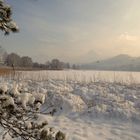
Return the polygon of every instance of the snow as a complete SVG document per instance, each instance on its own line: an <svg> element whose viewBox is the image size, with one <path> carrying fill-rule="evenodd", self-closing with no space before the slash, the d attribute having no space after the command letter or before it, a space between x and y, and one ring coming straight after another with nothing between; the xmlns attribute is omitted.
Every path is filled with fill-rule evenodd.
<svg viewBox="0 0 140 140"><path fill-rule="evenodd" d="M23 93L19 95L18 95L17 99L19 103L21 103L24 108L26 108L27 104L32 105L33 105L33 104L35 101L35 97L30 93Z"/></svg>
<svg viewBox="0 0 140 140"><path fill-rule="evenodd" d="M140 140L140 135L139 137L140 129L140 83L138 79L140 79L140 73L133 74L136 79L132 77L132 72L131 75L132 80L128 80L129 73L120 72L115 74L116 77L114 79L114 74L108 72L104 72L97 75L96 76L97 72L77 71L42 71L37 72L23 72L17 82L18 86L14 86L15 91L19 94L15 94L24 107L27 107L27 104L31 104L36 101L44 103L40 110L47 115L40 115L38 122L44 120L48 122L50 127L54 127L55 129L64 131L66 134L68 140L133 140ZM10 79L3 79L7 87L13 87L14 80ZM40 108L41 103L37 103L37 107ZM121 80L121 76L117 79L117 74L122 76ZM22 88L23 93L18 93ZM30 125L27 124L27 127L30 128ZM95 74L93 77L93 73ZM97 79L94 77L98 77Z"/></svg>
<svg viewBox="0 0 140 140"><path fill-rule="evenodd" d="M17 96L16 97L20 95L20 93L18 89L19 85L18 84L14 82L12 87L10 91L10 92L13 96Z"/></svg>
<svg viewBox="0 0 140 140"><path fill-rule="evenodd" d="M12 105L13 107L15 104L13 98L6 95L4 95L0 97L1 99L5 100L3 103L3 107L7 107Z"/></svg>
<svg viewBox="0 0 140 140"><path fill-rule="evenodd" d="M6 84L2 84L1 83L0 88L3 93L6 93L8 90L8 88Z"/></svg>
<svg viewBox="0 0 140 140"><path fill-rule="evenodd" d="M27 122L25 123L26 125L26 129L31 129L32 127L32 126L31 122Z"/></svg>
<svg viewBox="0 0 140 140"><path fill-rule="evenodd" d="M46 96L45 98L45 94L39 93L34 93L34 95L33 95L35 99L35 101L40 102L42 104L44 104Z"/></svg>

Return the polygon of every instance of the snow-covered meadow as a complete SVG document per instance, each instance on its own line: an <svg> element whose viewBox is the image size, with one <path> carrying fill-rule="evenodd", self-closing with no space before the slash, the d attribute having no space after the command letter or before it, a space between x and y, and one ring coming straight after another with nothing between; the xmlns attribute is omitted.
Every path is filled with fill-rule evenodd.
<svg viewBox="0 0 140 140"><path fill-rule="evenodd" d="M27 93L34 94L38 93L43 94L46 96L45 102L42 108L42 113L47 113L51 112L51 115L41 115L39 120L46 120L49 122L49 126L52 126L65 132L68 140L133 140L140 140L140 80L140 73L136 72L110 72L100 71L102 72L94 71L26 71L22 72L18 72L15 77L9 76L1 77L1 85L7 85L9 89L13 87L16 83L19 86L15 86L15 90L22 90Z"/></svg>

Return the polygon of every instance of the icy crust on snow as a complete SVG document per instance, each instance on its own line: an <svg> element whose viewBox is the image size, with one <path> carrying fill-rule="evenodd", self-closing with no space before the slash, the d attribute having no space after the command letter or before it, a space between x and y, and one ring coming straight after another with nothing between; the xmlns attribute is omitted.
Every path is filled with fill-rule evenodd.
<svg viewBox="0 0 140 140"><path fill-rule="evenodd" d="M88 116L92 118L118 119L128 121L140 122L140 85L128 85L113 83L96 82L92 83L82 83L74 81L71 81L53 80L42 81L44 82L30 81L32 80L18 82L18 84L12 83L12 81L4 85L0 85L4 91L9 89L12 94L17 97L19 102L26 108L26 104L33 104L36 100L42 104L44 103L42 110L45 113L49 113L53 115L67 115L75 113L79 113L82 116Z"/></svg>
<svg viewBox="0 0 140 140"><path fill-rule="evenodd" d="M104 82L81 82L74 80L61 80L52 78L47 80L42 81L24 80L18 80L16 83L12 80L6 80L0 83L0 87L4 93L3 95L5 99L9 92L16 97L19 102L26 108L28 104L32 104L36 101L44 104L41 109L42 113L46 113L46 115L41 116L39 122L45 120L49 121L49 126L53 127L66 133L68 140L105 140L109 140L113 139L120 140L124 139L125 140L140 140L139 132L140 134L139 122L140 124L140 85L136 84L132 85L116 83ZM5 106L10 103L10 104L14 104L13 100L9 98ZM36 108L40 108L40 104L37 104Z"/></svg>
<svg viewBox="0 0 140 140"><path fill-rule="evenodd" d="M140 93L139 89L140 87L138 85L134 87L132 84L132 86L119 84L107 83L91 83L85 84L74 82L69 82L65 83L61 81L56 81L50 80L42 83L44 83L44 85L40 83L40 88L44 89L44 87L46 92L47 90L47 96L44 109L46 107L48 111L55 109L55 113L58 115L59 114L71 114L75 112L80 114L81 115L89 116L92 118L98 117L110 119L110 118L114 118L122 120L135 121L140 121Z"/></svg>
<svg viewBox="0 0 140 140"><path fill-rule="evenodd" d="M62 94L62 95L59 93L54 94L53 92L48 92L48 95L46 101L45 106L49 108L46 109L46 112L49 112L56 111L54 112L57 116L58 114L62 114L62 113L66 115L67 114L71 113L72 112L79 112L87 108L86 104L85 103L79 96L71 94Z"/></svg>
<svg viewBox="0 0 140 140"><path fill-rule="evenodd" d="M128 87L123 85L111 84L107 83L103 83L101 84L97 83L92 85L90 84L84 87L76 86L74 91L72 92L75 94L80 96L87 105L89 107L85 110L84 114L89 115L93 117L101 117L109 119L112 118L116 118L122 120L126 120L139 121L140 119L140 110L139 106L140 100L139 87L137 87L134 91L133 87L128 90Z"/></svg>

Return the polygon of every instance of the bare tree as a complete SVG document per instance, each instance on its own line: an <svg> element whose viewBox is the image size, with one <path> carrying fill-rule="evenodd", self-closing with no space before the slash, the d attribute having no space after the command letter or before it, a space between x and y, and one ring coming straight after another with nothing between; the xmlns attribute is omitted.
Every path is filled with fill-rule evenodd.
<svg viewBox="0 0 140 140"><path fill-rule="evenodd" d="M6 59L7 55L7 54L6 50L2 47L0 45L0 63L4 63Z"/></svg>
<svg viewBox="0 0 140 140"><path fill-rule="evenodd" d="M62 68L62 63L57 59L53 59L51 62L51 69L56 70L61 70Z"/></svg>
<svg viewBox="0 0 140 140"><path fill-rule="evenodd" d="M21 67L32 67L33 65L33 63L32 58L31 58L27 56L23 56L22 58L21 56L21 62L20 63Z"/></svg>
<svg viewBox="0 0 140 140"><path fill-rule="evenodd" d="M6 64L9 66L15 65L13 66L18 67L20 66L21 58L18 54L14 53L10 53L12 54L8 54L6 60Z"/></svg>

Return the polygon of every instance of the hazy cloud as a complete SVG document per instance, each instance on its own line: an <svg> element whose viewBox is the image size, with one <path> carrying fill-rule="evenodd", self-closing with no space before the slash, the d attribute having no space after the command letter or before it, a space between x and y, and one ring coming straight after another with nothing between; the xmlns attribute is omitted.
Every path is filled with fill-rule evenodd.
<svg viewBox="0 0 140 140"><path fill-rule="evenodd" d="M118 54L125 53L132 55L139 56L140 54L140 33L139 29L140 21L139 15L140 11L140 1L136 0L85 0L52 0L54 1L47 0L43 0L34 2L30 2L21 0L9 0L10 4L12 4L14 14L14 18L17 22L20 28L20 33L16 35L11 35L7 37L0 36L0 41L2 46L6 48L10 52L16 52L22 55L30 55L35 60L44 62L49 59L54 58L59 58L65 61L78 62L80 63L93 61L97 59L101 59L113 56Z"/></svg>

